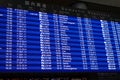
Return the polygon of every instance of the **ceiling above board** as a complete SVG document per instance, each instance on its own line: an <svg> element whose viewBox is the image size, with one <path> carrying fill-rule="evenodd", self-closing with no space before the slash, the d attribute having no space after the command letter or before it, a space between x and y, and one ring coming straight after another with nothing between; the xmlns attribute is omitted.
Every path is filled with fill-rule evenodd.
<svg viewBox="0 0 120 80"><path fill-rule="evenodd" d="M107 5L111 6L120 7L120 0L78 0L81 1L91 2L95 3Z"/></svg>
<svg viewBox="0 0 120 80"><path fill-rule="evenodd" d="M58 5L70 6L71 4L78 3L80 1L87 2L100 4L107 5L111 6L120 7L120 0L34 0L36 1L40 2L38 1L43 2L45 2Z"/></svg>

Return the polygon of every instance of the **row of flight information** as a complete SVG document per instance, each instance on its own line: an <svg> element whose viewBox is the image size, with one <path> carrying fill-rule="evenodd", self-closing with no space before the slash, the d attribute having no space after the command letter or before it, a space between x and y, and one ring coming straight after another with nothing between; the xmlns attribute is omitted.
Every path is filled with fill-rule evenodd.
<svg viewBox="0 0 120 80"><path fill-rule="evenodd" d="M35 11L26 10L1 7L0 8L0 72L19 72L23 71L28 72L41 72L45 71L56 72L64 72L68 71L72 72L91 71L120 71L120 22L107 20L89 18L85 17L81 17L51 13Z"/></svg>

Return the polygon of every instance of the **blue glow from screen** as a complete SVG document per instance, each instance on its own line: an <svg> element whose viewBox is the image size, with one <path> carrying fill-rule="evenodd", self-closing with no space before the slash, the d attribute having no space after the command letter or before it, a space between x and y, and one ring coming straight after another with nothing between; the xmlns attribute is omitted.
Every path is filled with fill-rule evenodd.
<svg viewBox="0 0 120 80"><path fill-rule="evenodd" d="M9 8L0 8L0 72L42 72L46 71L55 72L64 72L68 71L72 72L91 71L119 71L120 69L120 22L111 21L94 19L90 18L79 17L56 14L52 14L43 12L36 12L32 11L24 10Z"/></svg>

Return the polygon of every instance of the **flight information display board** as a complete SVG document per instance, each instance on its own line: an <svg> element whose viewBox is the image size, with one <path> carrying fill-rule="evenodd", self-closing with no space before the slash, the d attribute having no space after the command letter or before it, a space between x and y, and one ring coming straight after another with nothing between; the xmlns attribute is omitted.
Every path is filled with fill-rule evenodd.
<svg viewBox="0 0 120 80"><path fill-rule="evenodd" d="M87 17L88 12L85 14L86 11L70 9L66 9L62 7L63 11L61 9L59 10L52 7L48 9L46 4L42 4L26 1L25 3L26 5L24 9L20 4L16 7L12 6L13 5L9 3L8 2L7 7L3 6L0 7L0 72L91 72L95 71L99 72L106 71L120 71L120 23L119 21L107 20L105 16L101 18ZM35 4L39 9L40 10L35 10ZM84 13L84 16L76 16L81 14L83 15ZM70 14L72 13L76 14L74 15ZM29 6L32 5L33 7Z"/></svg>

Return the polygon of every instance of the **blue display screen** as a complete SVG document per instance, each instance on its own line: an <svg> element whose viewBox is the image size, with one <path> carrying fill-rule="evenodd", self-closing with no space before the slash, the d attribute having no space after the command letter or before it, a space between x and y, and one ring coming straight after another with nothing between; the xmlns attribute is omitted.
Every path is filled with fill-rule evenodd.
<svg viewBox="0 0 120 80"><path fill-rule="evenodd" d="M44 12L31 11L27 10L8 8L0 8L0 72L54 72L75 72L104 71L120 71L120 22L104 20L95 19L91 18L80 17L55 14Z"/></svg>

